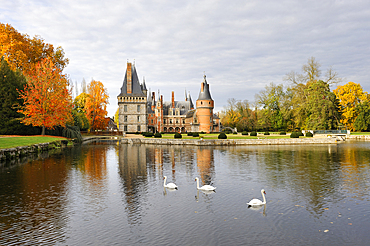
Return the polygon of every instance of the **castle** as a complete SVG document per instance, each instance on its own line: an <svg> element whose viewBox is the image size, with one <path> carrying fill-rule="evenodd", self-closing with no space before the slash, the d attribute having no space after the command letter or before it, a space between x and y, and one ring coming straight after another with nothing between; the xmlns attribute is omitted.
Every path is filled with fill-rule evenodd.
<svg viewBox="0 0 370 246"><path fill-rule="evenodd" d="M163 101L163 95L158 95L157 100L154 92L148 93L145 82L141 83L138 78L137 72L134 64L128 62L126 72L120 94L117 96L119 109L119 131L128 132L205 132L207 133L220 131L220 120L218 116L213 113L214 106L214 102L211 96L209 87L205 74L201 86L195 109L191 98L190 93L185 92L185 101L176 101L173 90L171 101Z"/></svg>

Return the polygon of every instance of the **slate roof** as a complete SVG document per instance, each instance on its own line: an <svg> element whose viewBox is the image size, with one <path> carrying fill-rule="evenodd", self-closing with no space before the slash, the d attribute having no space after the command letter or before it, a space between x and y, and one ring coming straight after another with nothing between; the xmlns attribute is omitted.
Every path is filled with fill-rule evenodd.
<svg viewBox="0 0 370 246"><path fill-rule="evenodd" d="M197 100L212 100L211 95L209 89L209 84L208 84L206 79L206 75L204 75L204 79L202 83L203 85L204 83L204 88L202 93L202 90L200 91L199 96Z"/></svg>
<svg viewBox="0 0 370 246"><path fill-rule="evenodd" d="M128 94L127 93L127 71L126 71L122 87L121 88L121 93L117 96L120 97L128 96L141 97L146 97L145 93L142 91L147 89L146 88L145 82L141 85L138 78L135 66L133 64L132 69L132 93Z"/></svg>

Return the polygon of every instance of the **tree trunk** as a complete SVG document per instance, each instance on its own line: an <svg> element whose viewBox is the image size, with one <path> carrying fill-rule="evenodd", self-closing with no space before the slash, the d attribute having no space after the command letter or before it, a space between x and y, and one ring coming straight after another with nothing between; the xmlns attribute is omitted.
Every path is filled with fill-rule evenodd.
<svg viewBox="0 0 370 246"><path fill-rule="evenodd" d="M42 126L42 131L41 135L45 135L45 126Z"/></svg>

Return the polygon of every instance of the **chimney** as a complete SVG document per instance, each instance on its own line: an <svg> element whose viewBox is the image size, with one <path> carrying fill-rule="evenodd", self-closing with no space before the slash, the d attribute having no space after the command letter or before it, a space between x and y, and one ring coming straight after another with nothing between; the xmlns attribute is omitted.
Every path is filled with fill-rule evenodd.
<svg viewBox="0 0 370 246"><path fill-rule="evenodd" d="M172 91L172 108L175 108L175 104L174 95L174 91Z"/></svg>
<svg viewBox="0 0 370 246"><path fill-rule="evenodd" d="M127 63L127 79L126 77L127 81L127 94L131 94L132 92L132 71L131 67L132 69L132 65L131 63Z"/></svg>
<svg viewBox="0 0 370 246"><path fill-rule="evenodd" d="M154 110L156 105L155 104L155 92L152 92L152 103L153 101L152 107L151 105L153 112Z"/></svg>

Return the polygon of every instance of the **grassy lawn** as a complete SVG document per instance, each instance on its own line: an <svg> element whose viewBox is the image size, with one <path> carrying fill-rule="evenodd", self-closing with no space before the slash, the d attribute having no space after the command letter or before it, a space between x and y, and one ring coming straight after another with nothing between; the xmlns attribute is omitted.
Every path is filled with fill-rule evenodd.
<svg viewBox="0 0 370 246"><path fill-rule="evenodd" d="M370 135L370 132L351 132L350 135Z"/></svg>
<svg viewBox="0 0 370 246"><path fill-rule="evenodd" d="M14 137L4 137L0 136L0 149L13 148L13 147L24 146L29 146L35 144L41 143L52 142L58 140L62 140L67 138L54 137L52 136L34 136Z"/></svg>

